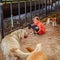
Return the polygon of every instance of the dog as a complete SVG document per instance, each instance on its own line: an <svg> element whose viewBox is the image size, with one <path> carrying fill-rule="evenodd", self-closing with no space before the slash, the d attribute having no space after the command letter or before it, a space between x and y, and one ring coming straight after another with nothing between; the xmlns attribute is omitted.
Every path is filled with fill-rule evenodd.
<svg viewBox="0 0 60 60"><path fill-rule="evenodd" d="M53 27L56 26L57 26L57 21L56 23L57 19L54 15L54 17L48 17L46 23L46 25L50 24L51 22Z"/></svg>
<svg viewBox="0 0 60 60"><path fill-rule="evenodd" d="M41 48L41 43L40 43L38 44L37 44L36 48L34 50L29 48L27 48L31 53L27 58L26 60L48 60L48 58L46 54L42 51L41 50L42 46Z"/></svg>
<svg viewBox="0 0 60 60"><path fill-rule="evenodd" d="M1 45L1 49L5 58L7 59L5 60L17 60L19 58L25 58L31 53L23 53L25 52L21 51L19 41L20 40L27 37L28 35L28 34L25 30L21 29L20 29L18 30L17 30L6 36L2 39Z"/></svg>

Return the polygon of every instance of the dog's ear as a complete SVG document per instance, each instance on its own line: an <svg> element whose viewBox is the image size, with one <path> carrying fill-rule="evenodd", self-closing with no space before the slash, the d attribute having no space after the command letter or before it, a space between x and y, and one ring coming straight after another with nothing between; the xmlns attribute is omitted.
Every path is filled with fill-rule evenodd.
<svg viewBox="0 0 60 60"><path fill-rule="evenodd" d="M25 30L20 31L21 33L19 35L19 39L27 38L28 36L28 32Z"/></svg>
<svg viewBox="0 0 60 60"><path fill-rule="evenodd" d="M24 38L27 38L29 34L26 30L24 33Z"/></svg>
<svg viewBox="0 0 60 60"><path fill-rule="evenodd" d="M41 48L42 44L40 43L38 44L37 44L35 49L34 52L37 51L41 51L42 47Z"/></svg>

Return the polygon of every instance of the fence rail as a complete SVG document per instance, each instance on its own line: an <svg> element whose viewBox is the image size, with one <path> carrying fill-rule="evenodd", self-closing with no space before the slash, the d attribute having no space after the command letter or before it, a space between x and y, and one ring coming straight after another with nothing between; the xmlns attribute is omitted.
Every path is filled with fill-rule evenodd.
<svg viewBox="0 0 60 60"><path fill-rule="evenodd" d="M7 32L7 30L4 29L8 29L8 31L10 31L11 32L15 28L16 30L17 26L19 26L19 29L21 27L21 24L23 26L24 25L24 26L27 25L29 21L31 23L32 22L32 18L33 16L38 15L40 17L42 16L42 19L44 15L46 17L48 13L52 12L53 11L53 3L55 3L57 0L38 0L36 1L36 0L33 1L32 0L29 1L25 0L24 2L21 2L21 1L13 1L13 2L12 1L7 1L5 0L5 1L1 1L1 3L0 3L0 27L1 27L1 34L2 34L2 39L4 36L6 31ZM14 16L15 16L15 18L17 18L18 17L18 19L14 19ZM22 15L22 11L23 11L24 15ZM10 19L7 19L8 16ZM25 18L22 20L22 18ZM13 2L15 2L14 4ZM59 3L58 3L59 6ZM56 4L55 4L56 7ZM59 2L59 0L58 1ZM10 2L8 3L8 2ZM45 11L43 12L43 11ZM16 15L18 15L16 16ZM22 16L22 18L21 17ZM40 1L41 1L41 2ZM41 13L42 12L42 13ZM7 20L6 20L7 19ZM6 27L7 26L7 27Z"/></svg>

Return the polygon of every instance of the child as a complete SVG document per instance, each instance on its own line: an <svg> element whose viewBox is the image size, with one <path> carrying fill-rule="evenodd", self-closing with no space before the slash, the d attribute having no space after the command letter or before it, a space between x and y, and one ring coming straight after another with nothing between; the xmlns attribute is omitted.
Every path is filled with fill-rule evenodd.
<svg viewBox="0 0 60 60"><path fill-rule="evenodd" d="M30 29L31 28L32 28L34 33L38 34L41 35L39 34L44 34L45 32L45 26L43 25L44 24L39 21L39 16L38 18L37 16L33 18L33 24L28 25Z"/></svg>

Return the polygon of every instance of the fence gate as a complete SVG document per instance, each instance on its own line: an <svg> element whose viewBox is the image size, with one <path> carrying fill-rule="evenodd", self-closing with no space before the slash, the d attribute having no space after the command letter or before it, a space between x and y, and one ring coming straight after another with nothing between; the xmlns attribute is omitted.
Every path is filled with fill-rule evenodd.
<svg viewBox="0 0 60 60"><path fill-rule="evenodd" d="M0 28L2 37L3 39L5 35L17 29L22 28L24 27L22 26L27 26L27 24L32 22L32 18L37 15L38 16L41 18L48 16L46 15L52 12L53 10L53 6L55 2L55 6L57 6L56 3L56 1L58 2L58 7L59 5L59 0L57 1L58 0L24 0L25 1L19 0L14 1L12 0L1 0L0 3Z"/></svg>

